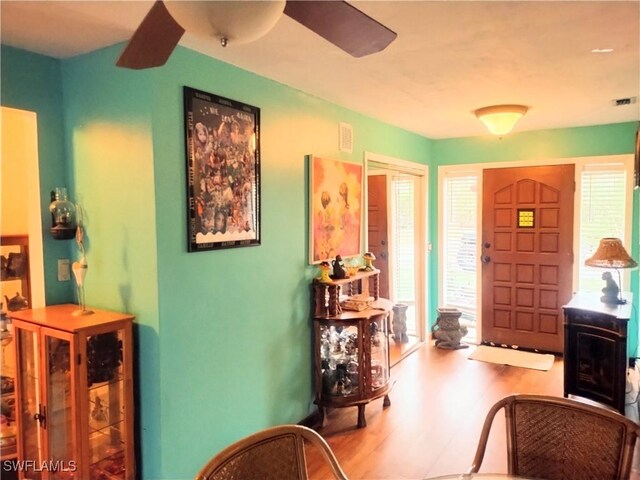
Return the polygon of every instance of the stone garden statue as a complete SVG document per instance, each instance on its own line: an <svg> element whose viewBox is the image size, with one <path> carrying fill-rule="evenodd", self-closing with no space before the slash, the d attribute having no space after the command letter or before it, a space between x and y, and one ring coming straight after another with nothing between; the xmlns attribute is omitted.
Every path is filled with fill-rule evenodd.
<svg viewBox="0 0 640 480"><path fill-rule="evenodd" d="M438 308L438 319L432 330L433 335L436 340L435 343L436 347L444 349L455 349L468 348L467 344L461 343L461 339L467 334L468 330L465 326L460 326L459 320L461 313L458 309L452 308Z"/></svg>

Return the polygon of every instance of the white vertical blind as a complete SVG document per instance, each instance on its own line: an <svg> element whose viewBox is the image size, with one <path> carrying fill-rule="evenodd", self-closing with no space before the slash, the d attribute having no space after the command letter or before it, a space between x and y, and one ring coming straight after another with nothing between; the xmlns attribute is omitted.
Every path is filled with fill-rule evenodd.
<svg viewBox="0 0 640 480"><path fill-rule="evenodd" d="M443 211L443 227L442 244L444 264L443 273L443 306L455 307L462 311L461 323L474 327L477 317L476 307L477 303L477 290L476 286L477 270L477 233L478 221L477 217L478 197L478 174L465 173L458 175L448 175L444 180Z"/></svg>
<svg viewBox="0 0 640 480"><path fill-rule="evenodd" d="M393 239L393 253L392 258L394 262L393 273L394 277L392 297L396 303L405 303L411 307L407 312L407 327L409 333L416 333L415 316L416 290L415 286L416 246L415 238L416 232L415 197L415 179L410 176L394 176L392 177Z"/></svg>
<svg viewBox="0 0 640 480"><path fill-rule="evenodd" d="M625 233L627 173L622 164L589 165L581 172L581 178L579 260L579 290L590 291L598 291L604 286L601 276L604 270L598 268L588 267L584 265L585 260L595 252L602 237L615 237L623 239L624 244Z"/></svg>

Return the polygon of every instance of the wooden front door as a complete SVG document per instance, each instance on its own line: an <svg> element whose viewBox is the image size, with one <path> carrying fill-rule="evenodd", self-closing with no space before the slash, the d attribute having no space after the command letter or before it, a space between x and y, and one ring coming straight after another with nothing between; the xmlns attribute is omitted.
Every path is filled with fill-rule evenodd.
<svg viewBox="0 0 640 480"><path fill-rule="evenodd" d="M373 265L380 270L379 281L379 286L380 296L384 298L389 298L389 277L388 232L387 205L387 177L384 175L370 175L368 179L368 250L374 254L376 258Z"/></svg>
<svg viewBox="0 0 640 480"><path fill-rule="evenodd" d="M561 307L570 300L572 293L574 179L574 165L488 169L483 172L482 265L482 341L552 352L563 352L563 313Z"/></svg>

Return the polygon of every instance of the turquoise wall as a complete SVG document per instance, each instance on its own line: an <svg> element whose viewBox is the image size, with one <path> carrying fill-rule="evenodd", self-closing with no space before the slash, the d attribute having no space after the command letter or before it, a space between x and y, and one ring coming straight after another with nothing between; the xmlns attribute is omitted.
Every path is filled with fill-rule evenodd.
<svg viewBox="0 0 640 480"><path fill-rule="evenodd" d="M48 209L50 202L50 192L58 186L71 186L67 169L68 164L64 147L64 131L62 123L63 107L61 70L58 60L2 45L0 53L2 64L0 80L0 95L2 106L35 112L37 116L38 136L39 176L41 190L40 199L42 219L45 283L46 287L45 300L47 304L65 303L71 300L73 288L70 281L64 282L57 282L57 258L69 258L72 241L54 240L48 233L51 226L51 217Z"/></svg>
<svg viewBox="0 0 640 480"><path fill-rule="evenodd" d="M162 418L162 473L165 478L187 478L214 452L248 433L274 424L299 421L310 413L312 396L312 364L309 283L316 270L308 268L308 219L306 154L315 154L362 163L365 150L420 162L428 163L430 142L424 138L384 124L277 83L182 48L174 52L169 63L153 78L154 134L160 318L161 322ZM186 253L185 177L182 86L185 85L241 101L261 108L262 212L262 246L208 252ZM355 142L353 155L338 152L338 122L353 124ZM174 445L190 445L190 449L178 449Z"/></svg>
<svg viewBox="0 0 640 480"><path fill-rule="evenodd" d="M87 304L100 308L133 313L136 317L134 332L136 349L136 407L139 415L138 436L142 462L141 469L146 478L162 478L158 458L162 445L160 347L160 319L158 309L157 253L155 195L150 72L133 73L113 67L113 51L103 51L62 62L65 137L76 201L83 207L88 271L85 291ZM79 259L79 253L75 247L71 258Z"/></svg>
<svg viewBox="0 0 640 480"><path fill-rule="evenodd" d="M501 139L490 135L474 137L434 140L432 144L431 158L435 166L480 163L495 163L515 161L528 161L534 164L550 159L622 154L631 154L634 150L637 121L617 124L515 133L508 135ZM631 255L636 259L640 257L640 190L635 190L633 197L633 216ZM430 303L433 307L431 316L432 322L436 317L436 310L438 299L438 287L437 283L438 261L437 255L432 255L430 269ZM438 212L438 179L437 168L434 168L430 178L430 194L429 203L431 212ZM634 356L638 356L638 323L640 319L636 313L636 320L629 325L629 353ZM631 289L634 293L634 311L638 313L638 302L639 274L637 270L632 273ZM438 222L437 213L430 216L430 232L437 232ZM438 235L432 235L433 251L438 252Z"/></svg>

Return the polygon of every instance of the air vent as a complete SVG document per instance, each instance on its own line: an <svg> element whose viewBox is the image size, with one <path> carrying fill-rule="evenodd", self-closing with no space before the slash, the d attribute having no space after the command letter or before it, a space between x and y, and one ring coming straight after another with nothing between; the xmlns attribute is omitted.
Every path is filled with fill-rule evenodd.
<svg viewBox="0 0 640 480"><path fill-rule="evenodd" d="M339 147L340 151L349 153L353 153L353 127L349 124L340 122L339 127Z"/></svg>
<svg viewBox="0 0 640 480"><path fill-rule="evenodd" d="M624 106L628 105L635 104L637 100L637 97L629 97L625 98L622 98L613 100L612 102L614 106Z"/></svg>

